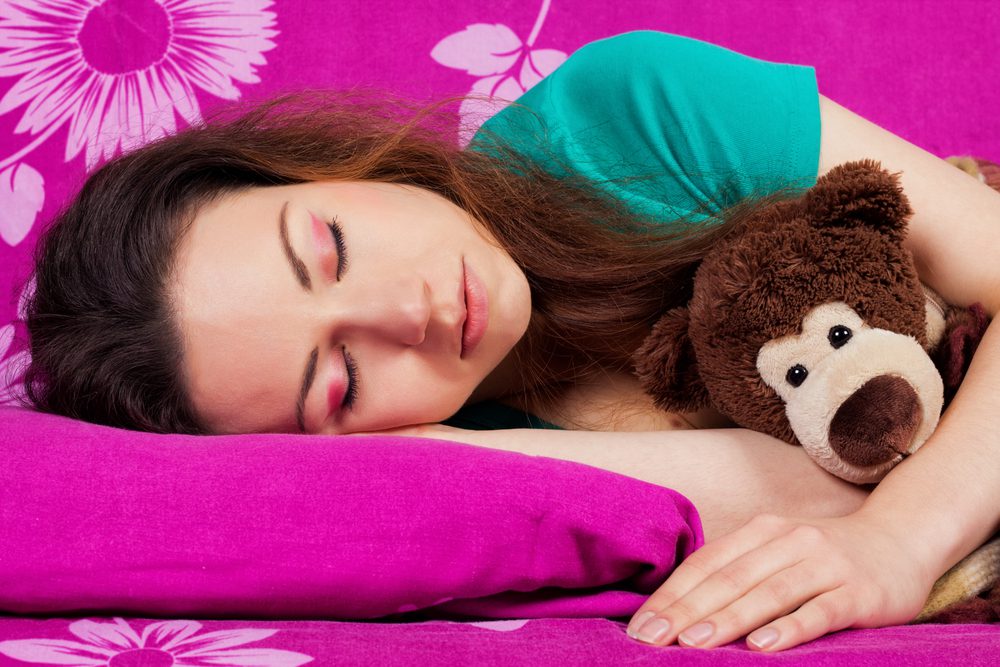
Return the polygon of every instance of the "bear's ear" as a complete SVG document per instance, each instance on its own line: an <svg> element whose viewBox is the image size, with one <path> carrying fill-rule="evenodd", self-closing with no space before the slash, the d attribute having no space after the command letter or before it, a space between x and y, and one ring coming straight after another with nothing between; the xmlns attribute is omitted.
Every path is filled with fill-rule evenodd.
<svg viewBox="0 0 1000 667"><path fill-rule="evenodd" d="M866 226L877 230L897 240L902 240L907 221L912 212L909 202L902 190L898 176L882 169L879 162L867 159L839 165L820 177L804 198L805 209L817 227L849 227Z"/></svg>
<svg viewBox="0 0 1000 667"><path fill-rule="evenodd" d="M707 389L700 377L695 352L688 334L689 312L687 308L674 308L662 316L633 357L636 374L643 388L654 400L656 406L668 411L683 412L693 412L710 405Z"/></svg>

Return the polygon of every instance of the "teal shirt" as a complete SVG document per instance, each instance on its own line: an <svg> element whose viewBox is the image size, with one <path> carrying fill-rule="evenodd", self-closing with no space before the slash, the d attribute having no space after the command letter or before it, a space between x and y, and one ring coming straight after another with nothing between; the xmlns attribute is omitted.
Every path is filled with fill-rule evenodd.
<svg viewBox="0 0 1000 667"><path fill-rule="evenodd" d="M561 174L560 161L623 201L635 211L665 222L703 219L746 197L768 194L785 187L803 189L812 185L817 177L820 139L819 95L812 67L767 62L701 41L655 31L634 31L590 43L577 50L557 69L485 123L469 145L471 150L489 150L491 134L510 144L552 173ZM552 427L536 418L491 402L463 409L446 423L466 428Z"/></svg>

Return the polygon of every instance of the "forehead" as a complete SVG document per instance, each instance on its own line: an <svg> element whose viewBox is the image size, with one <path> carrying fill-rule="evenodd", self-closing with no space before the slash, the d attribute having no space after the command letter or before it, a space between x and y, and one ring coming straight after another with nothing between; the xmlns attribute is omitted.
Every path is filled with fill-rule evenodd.
<svg viewBox="0 0 1000 667"><path fill-rule="evenodd" d="M197 211L181 237L175 258L173 274L173 294L183 322L193 319L213 321L246 298L255 295L260 287L251 279L281 257L278 241L278 217L280 197L264 188L256 188L223 195L210 202Z"/></svg>
<svg viewBox="0 0 1000 667"><path fill-rule="evenodd" d="M283 255L278 234L278 210L289 194L285 188L254 188L220 196L198 211L182 237L175 260L170 289L175 314L182 339L182 371L198 415L216 430L248 431L246 405L276 417L287 410L284 405L294 400L294 372L281 372L279 360L293 353L286 327L280 325L299 289ZM265 383L260 376L261 364L276 370Z"/></svg>

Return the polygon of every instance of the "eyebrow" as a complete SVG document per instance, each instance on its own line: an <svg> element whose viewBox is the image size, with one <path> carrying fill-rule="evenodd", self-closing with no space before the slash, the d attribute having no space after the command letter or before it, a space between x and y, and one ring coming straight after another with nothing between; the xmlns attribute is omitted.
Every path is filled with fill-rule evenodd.
<svg viewBox="0 0 1000 667"><path fill-rule="evenodd" d="M304 262L300 259L291 245L288 233L287 217L286 213L289 202L286 200L281 209L279 215L279 234L284 252L299 283L307 291L311 291L311 278Z"/></svg>
<svg viewBox="0 0 1000 667"><path fill-rule="evenodd" d="M304 413L304 409L305 399L313 383L315 376L318 357L318 348L314 348L311 352L304 371L300 391L296 403L296 420L300 431L305 432Z"/></svg>
<svg viewBox="0 0 1000 667"><path fill-rule="evenodd" d="M305 291L311 291L311 279L305 264L298 256L291 245L289 238L286 212L289 202L285 201L279 213L279 235L284 252L298 281ZM299 393L296 402L296 421L300 431L305 432L304 414L305 400L315 379L318 356L318 348L313 348L307 361L302 377Z"/></svg>

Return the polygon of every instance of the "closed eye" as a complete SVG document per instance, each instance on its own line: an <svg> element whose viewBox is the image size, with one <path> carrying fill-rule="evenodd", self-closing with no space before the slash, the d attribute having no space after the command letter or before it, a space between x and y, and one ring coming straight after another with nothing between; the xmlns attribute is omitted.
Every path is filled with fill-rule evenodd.
<svg viewBox="0 0 1000 667"><path fill-rule="evenodd" d="M336 277L339 282L346 271L348 264L348 258L343 230L335 215L332 220L327 225L330 231L337 253L337 260Z"/></svg>
<svg viewBox="0 0 1000 667"><path fill-rule="evenodd" d="M293 248L289 238L287 213L289 202L285 201L279 212L279 238L286 257L302 289L312 293L312 281L307 267ZM310 353L303 371L300 389L295 405L296 421L300 431L305 431L305 402L314 384L319 348L314 348ZM337 255L335 277L339 282L348 265L346 247L342 228L335 217L327 224ZM357 395L357 371L356 364L344 350L344 358L348 373L348 384L343 403L343 407L350 407ZM313 214L313 234L321 233L320 220Z"/></svg>
<svg viewBox="0 0 1000 667"><path fill-rule="evenodd" d="M356 363L351 355L344 348L343 353L348 379L347 388L342 403L342 408L350 410L353 406L358 396L358 373Z"/></svg>

